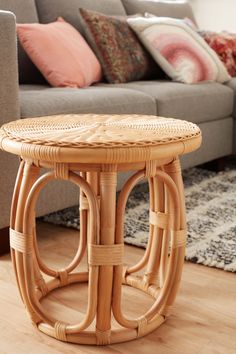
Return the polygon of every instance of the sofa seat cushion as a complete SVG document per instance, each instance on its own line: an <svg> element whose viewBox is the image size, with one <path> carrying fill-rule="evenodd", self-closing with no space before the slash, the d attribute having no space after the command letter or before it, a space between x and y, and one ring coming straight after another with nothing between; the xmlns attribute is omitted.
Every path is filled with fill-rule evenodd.
<svg viewBox="0 0 236 354"><path fill-rule="evenodd" d="M0 0L0 10L10 11L15 14L17 23L37 23L39 22L38 18L37 11L34 0L26 0L22 1L16 0ZM31 61L19 42L18 43L18 53L19 75L19 79L20 83L24 84L31 83L40 83L45 82L42 76L38 70Z"/></svg>
<svg viewBox="0 0 236 354"><path fill-rule="evenodd" d="M114 15L125 16L126 13L121 0L36 0L36 4L38 12L39 19L41 23L46 23L53 22L60 16L64 18L68 22L72 25L83 34L83 24L80 22L78 14L79 8L84 8L90 10L97 11L109 15Z"/></svg>
<svg viewBox="0 0 236 354"><path fill-rule="evenodd" d="M236 77L235 77L231 79L226 85L233 90L235 99L234 102L234 106L233 115L236 120Z"/></svg>
<svg viewBox="0 0 236 354"><path fill-rule="evenodd" d="M42 116L61 114L80 113L117 114L156 114L156 104L154 99L146 93L124 88L97 87L93 86L84 89L62 88L52 88L48 86L32 85L20 85L20 97L21 117L24 118Z"/></svg>
<svg viewBox="0 0 236 354"><path fill-rule="evenodd" d="M211 121L230 116L232 114L233 106L233 91L226 86L218 83L206 83L191 85L167 81L141 81L137 82L122 84L109 85L109 87L119 87L128 88L146 93L152 96L156 100L157 108L157 114L160 116L183 119L197 123ZM98 85L106 86L106 84L100 84Z"/></svg>

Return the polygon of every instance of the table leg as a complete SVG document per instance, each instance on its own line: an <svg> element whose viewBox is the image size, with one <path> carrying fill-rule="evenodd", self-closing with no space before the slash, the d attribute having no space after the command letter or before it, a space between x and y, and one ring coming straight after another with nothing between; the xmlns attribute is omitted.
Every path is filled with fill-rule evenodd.
<svg viewBox="0 0 236 354"><path fill-rule="evenodd" d="M100 175L100 245L113 245L115 242L116 202L117 172L107 172L103 171ZM111 318L112 291L113 281L113 265L103 265L99 267L98 297L97 315L96 332L97 340L98 344L109 344L110 340Z"/></svg>

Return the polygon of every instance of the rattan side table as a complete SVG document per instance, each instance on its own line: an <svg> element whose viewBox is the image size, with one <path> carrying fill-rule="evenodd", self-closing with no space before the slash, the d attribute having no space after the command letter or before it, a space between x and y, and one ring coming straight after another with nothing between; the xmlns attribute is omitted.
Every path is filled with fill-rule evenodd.
<svg viewBox="0 0 236 354"><path fill-rule="evenodd" d="M155 329L164 322L174 301L180 282L184 257L186 237L186 225L183 186L178 156L196 149L201 145L201 133L197 125L184 121L153 116L117 115L65 115L19 120L4 125L0 131L0 145L1 149L20 156L21 160L12 203L10 230L10 241L12 258L20 294L33 323L43 332L62 341L84 344L103 345L131 340L145 335ZM63 269L53 269L47 266L41 258L38 250L35 226L35 206L41 190L53 179L69 180L80 187L80 243L78 251L71 263ZM150 198L150 226L149 241L143 257L137 264L127 268L123 263L124 244L123 236L125 208L128 197L133 187L144 178L148 178ZM88 282L88 303L86 313L81 323L64 323L53 317L44 308L41 302L52 290L63 287L65 292L68 284ZM122 291L122 283L141 290L154 298L153 304L149 310L138 318L127 318L121 305ZM116 200L117 173L130 170L137 170L127 181ZM88 272L73 272L87 254ZM114 329L111 325L111 316L120 324L120 329ZM39 177L40 168L47 168L48 172ZM87 330L93 322L95 330ZM45 275L50 276L51 280L45 282Z"/></svg>

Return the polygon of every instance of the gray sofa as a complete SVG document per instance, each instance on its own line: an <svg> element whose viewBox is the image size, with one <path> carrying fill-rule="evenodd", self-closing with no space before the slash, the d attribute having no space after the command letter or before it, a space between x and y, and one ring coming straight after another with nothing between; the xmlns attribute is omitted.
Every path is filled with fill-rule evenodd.
<svg viewBox="0 0 236 354"><path fill-rule="evenodd" d="M216 83L206 83L194 85L188 85L162 80L142 81L116 85L101 83L85 89L50 88L30 61L18 43L18 60L17 56L17 42L15 30L15 16L18 23L36 22L47 23L53 21L60 15L83 33L77 13L79 7L83 7L114 15L122 15L138 13L148 11L157 15L183 18L187 16L195 20L189 4L185 3L167 3L148 1L124 0L0 0L0 124L19 118L34 117L64 113L129 113L168 116L192 121L198 124L202 130L203 136L203 143L201 149L195 153L185 157L182 161L183 167L194 166L221 157L232 154L236 151L236 146L233 147L233 138L236 134L233 116L236 116L236 111L234 107L236 87L236 79L232 80L227 86ZM0 152L0 208L1 212L0 229L9 225L9 216L10 204L18 163L18 159L5 153ZM54 183L42 194L38 210L38 216L73 205L78 202L78 193L74 187L65 183Z"/></svg>

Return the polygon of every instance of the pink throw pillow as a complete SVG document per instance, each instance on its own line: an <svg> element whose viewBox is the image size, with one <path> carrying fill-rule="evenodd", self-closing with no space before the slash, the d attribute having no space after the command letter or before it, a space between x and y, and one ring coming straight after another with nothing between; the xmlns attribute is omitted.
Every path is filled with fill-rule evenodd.
<svg viewBox="0 0 236 354"><path fill-rule="evenodd" d="M85 87L100 80L102 76L102 71L101 66L95 55L78 31L60 17L56 22L45 24L17 24L17 30L18 36L21 43L26 52L33 62L38 68L49 83L55 87Z"/></svg>

